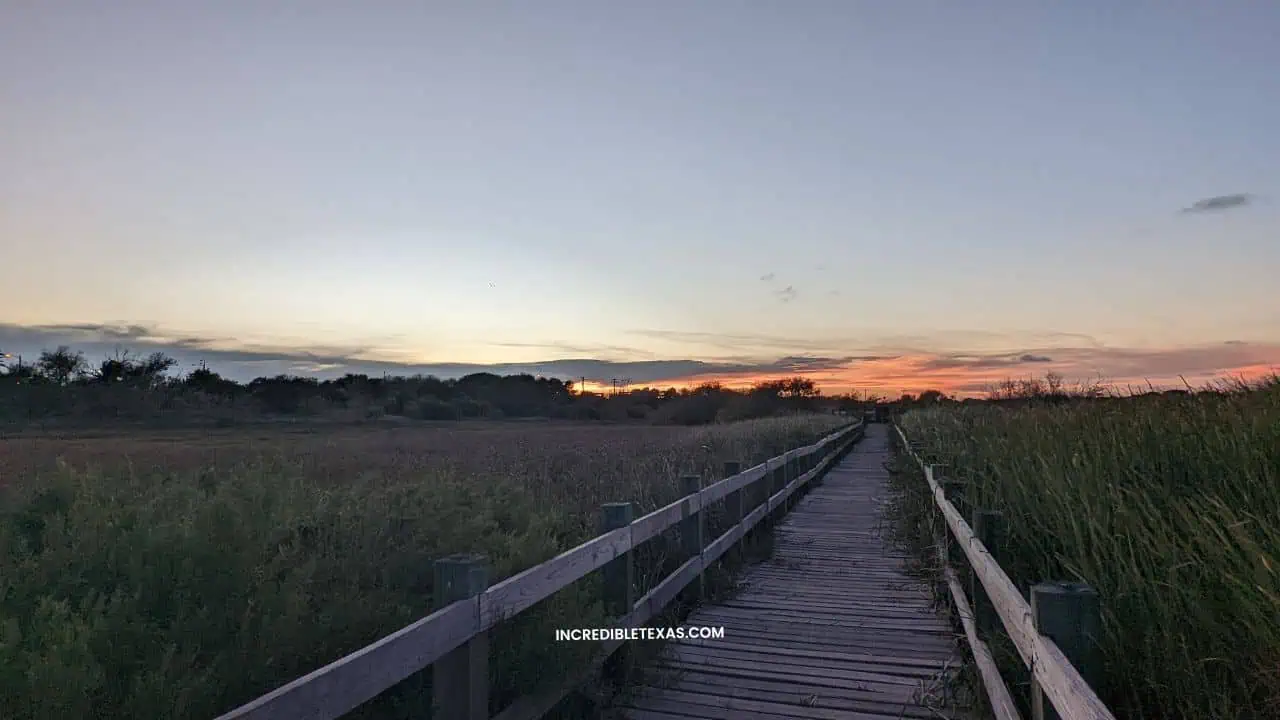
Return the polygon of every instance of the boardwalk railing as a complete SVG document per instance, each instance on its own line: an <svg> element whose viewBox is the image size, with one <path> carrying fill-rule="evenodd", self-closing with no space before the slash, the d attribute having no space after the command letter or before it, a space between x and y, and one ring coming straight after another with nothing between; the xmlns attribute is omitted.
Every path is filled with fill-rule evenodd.
<svg viewBox="0 0 1280 720"><path fill-rule="evenodd" d="M971 569L972 607L956 572L949 566L955 554L940 546L939 552L946 580L997 720L1021 720L1017 708L981 635L995 632L998 618L1032 675L1032 709L1035 720L1115 720L1113 715L1097 696L1084 675L1096 684L1101 665L1097 654L1097 638L1100 632L1100 611L1097 592L1081 583L1045 582L1032 586L1029 603L997 562L1004 533L1001 512L975 508L971 527L956 505L964 506L963 485L958 479L943 477L939 465L926 464L901 429L895 425L905 451L922 467L936 505L943 515L949 532Z"/></svg>
<svg viewBox="0 0 1280 720"><path fill-rule="evenodd" d="M327 720L344 715L418 671L432 666L435 717L451 720L489 720L488 631L503 620L520 613L594 571L603 569L605 606L616 617L615 627L637 627L652 619L688 585L700 590L703 571L746 537L765 517L774 517L790 508L795 492L820 476L863 435L863 422L847 425L814 444L794 449L741 472L739 463L725 463L726 478L702 488L699 475L684 477L685 497L634 520L632 503L608 503L603 508L603 534L553 558L489 587L486 561L481 556L453 556L435 562L435 613L225 714L216 720ZM682 540L691 557L643 597L632 600L632 549L680 524ZM588 669L548 692L517 700L495 717L501 720L530 720L546 713L624 643L609 639ZM701 511L723 500L733 526L704 545L705 516Z"/></svg>

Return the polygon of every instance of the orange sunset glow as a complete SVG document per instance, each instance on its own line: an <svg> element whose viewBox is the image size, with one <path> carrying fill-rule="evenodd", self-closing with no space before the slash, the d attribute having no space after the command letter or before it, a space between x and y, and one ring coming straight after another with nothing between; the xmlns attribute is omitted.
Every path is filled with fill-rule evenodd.
<svg viewBox="0 0 1280 720"><path fill-rule="evenodd" d="M1048 373L1058 374L1068 385L1095 383L1123 392L1128 389L1203 387L1216 381L1231 379L1254 380L1280 373L1280 346L1262 347L1267 361L1210 368L1189 365L1184 371L1162 374L1107 374L1102 367L1090 369L1078 361L1055 361L1023 364L1016 367L937 367L943 356L922 354L852 362L843 367L825 370L781 373L720 373L690 376L649 383L635 383L621 390L644 387L685 389L708 383L716 383L731 389L746 389L758 383L798 376L812 379L826 395L853 393L892 398L904 393L917 394L926 390L938 390L954 397L985 397L988 388L1008 379L1042 378ZM607 394L615 389L609 384L587 381L586 391Z"/></svg>

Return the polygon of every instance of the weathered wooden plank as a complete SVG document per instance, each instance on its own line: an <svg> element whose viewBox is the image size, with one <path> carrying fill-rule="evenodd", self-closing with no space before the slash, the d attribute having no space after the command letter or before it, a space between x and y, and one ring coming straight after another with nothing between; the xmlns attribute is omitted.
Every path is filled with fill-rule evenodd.
<svg viewBox="0 0 1280 720"><path fill-rule="evenodd" d="M740 720L747 716L743 712L703 705L693 705L663 698L647 698L636 702L640 705L637 709L645 712L678 713L677 717L681 720L687 720L691 718L698 720ZM763 720L791 720L790 716L771 713L750 713L751 717Z"/></svg>
<svg viewBox="0 0 1280 720"><path fill-rule="evenodd" d="M631 527L621 527L598 536L543 563L528 569L492 586L480 598L482 629L488 629L503 619L519 613L627 552L633 547Z"/></svg>
<svg viewBox="0 0 1280 720"><path fill-rule="evenodd" d="M746 679L729 676L704 674L690 671L682 673L678 688L683 691L777 702L798 704L842 710L885 713L892 717L937 719L937 714L931 709L914 707L908 702L894 702L881 694L847 688L816 685L797 682L771 682L767 680Z"/></svg>
<svg viewBox="0 0 1280 720"><path fill-rule="evenodd" d="M847 679L808 675L788 674L781 675L764 669L733 667L718 668L702 663L695 664L677 660L663 659L662 666L679 673L680 678L703 677L707 683L730 685L736 683L749 683L755 686L765 682L777 682L800 687L815 687L858 693L863 697L877 702L913 704L919 687L907 684L851 683Z"/></svg>
<svg viewBox="0 0 1280 720"><path fill-rule="evenodd" d="M765 610L769 609L785 610L803 613L808 616L816 614L842 618L851 618L866 617L884 619L919 619L921 608L890 605L838 605L801 601L792 602L780 597L753 595L728 599L718 603L722 607ZM934 627L947 628L946 623L938 622Z"/></svg>
<svg viewBox="0 0 1280 720"><path fill-rule="evenodd" d="M939 617L926 617L921 607L905 607L888 604L825 604L800 600L789 600L780 593L753 593L726 599L718 605L728 608L739 608L756 613L769 613L784 617L796 617L806 619L816 617L828 617L845 620L851 617L896 621L900 618L912 618L923 624L941 629L951 627L948 622Z"/></svg>
<svg viewBox="0 0 1280 720"><path fill-rule="evenodd" d="M826 628L838 626L851 629L888 630L911 634L939 634L952 631L949 627L941 623L925 625L910 620L898 619L883 619L847 615L835 616L825 615L821 616L802 613L789 613L773 611L751 610L751 614L767 622L789 621L797 625L815 628Z"/></svg>
<svg viewBox="0 0 1280 720"><path fill-rule="evenodd" d="M898 714L835 709L814 705L784 703L729 696L717 696L686 692L679 690L654 688L651 694L636 704L642 707L670 711L695 712L694 717L740 719L745 717L762 718L802 718L806 720L882 720L899 717Z"/></svg>
<svg viewBox="0 0 1280 720"><path fill-rule="evenodd" d="M912 603L928 607L936 604L932 595L927 589L905 590L898 593L904 597L888 599L879 596L865 597L850 594L845 584L838 579L832 579L822 587L797 586L794 577L781 578L775 577L767 577L751 572L739 583L741 587L751 589L751 591L783 597L808 598L818 601L824 600L849 602L855 604L881 603L899 606L909 598ZM894 583L884 583L889 590Z"/></svg>
<svg viewBox="0 0 1280 720"><path fill-rule="evenodd" d="M752 629L734 625L725 625L725 638L745 638L753 642L767 642L772 647L797 650L825 650L835 652L892 656L915 659L923 663L945 664L943 657L957 657L957 643L952 638L915 638L911 644L904 643L900 638L890 637L820 634L816 635L790 634L784 630L762 626Z"/></svg>
<svg viewBox="0 0 1280 720"><path fill-rule="evenodd" d="M937 669L940 664L937 660L903 657L895 657L879 654L824 650L811 647L791 648L776 645L769 641L760 642L753 636L753 642L736 642L731 639L690 639L681 641L682 645L697 647L711 646L735 651L756 651L778 655L827 661L892 665Z"/></svg>
<svg viewBox="0 0 1280 720"><path fill-rule="evenodd" d="M727 648L721 645L680 643L683 658L704 658L713 664L721 660L733 660L768 666L779 665L798 670L818 668L864 672L903 677L927 678L936 675L941 669L938 665L923 667L919 666L826 658L770 652L769 648L762 646L746 649Z"/></svg>
<svg viewBox="0 0 1280 720"><path fill-rule="evenodd" d="M839 572L832 572L828 577L841 587L850 590L864 590L874 588L892 591L894 585L903 583L901 574L879 563L849 562L846 570ZM804 555L796 555L779 551L778 556L761 568L762 575L767 572L795 575L813 569L830 567L830 562L811 562Z"/></svg>
<svg viewBox="0 0 1280 720"><path fill-rule="evenodd" d="M689 720L690 716L686 714L673 714L661 712L639 709L633 709L628 711L628 717L632 720Z"/></svg>
<svg viewBox="0 0 1280 720"><path fill-rule="evenodd" d="M834 576L824 579L825 588L820 590L803 586L804 573L823 572L824 565L798 563L793 566L782 568L763 568L771 571L752 576L749 582L741 585L762 596L783 598L790 595L798 599L812 598L816 602L824 598L832 602L873 603L898 605L904 603L936 608L935 598L924 588L914 588L888 578L881 579L861 580L854 576Z"/></svg>
<svg viewBox="0 0 1280 720"><path fill-rule="evenodd" d="M774 662L720 658L709 659L703 654L692 652L685 646L678 644L671 647L670 652L664 655L664 659L684 662L690 665L709 667L761 670L781 676L822 677L856 683L861 682L915 687L918 683L914 679L882 672L854 670L826 667L793 665L781 662Z"/></svg>
<svg viewBox="0 0 1280 720"><path fill-rule="evenodd" d="M732 618L725 618L712 614L698 614L696 624L711 626L722 626L726 628L726 637L738 637L749 633L754 636L783 631L790 637L820 644L835 642L851 647L873 647L901 654L910 654L928 657L956 647L955 636L940 633L925 634L879 628L847 628L839 624L825 625L804 625L761 621L757 626Z"/></svg>
<svg viewBox="0 0 1280 720"><path fill-rule="evenodd" d="M340 717L463 644L481 630L479 606L475 599L452 604L376 642L306 675L221 716L216 720L277 720L281 718L306 718L310 720L329 720Z"/></svg>

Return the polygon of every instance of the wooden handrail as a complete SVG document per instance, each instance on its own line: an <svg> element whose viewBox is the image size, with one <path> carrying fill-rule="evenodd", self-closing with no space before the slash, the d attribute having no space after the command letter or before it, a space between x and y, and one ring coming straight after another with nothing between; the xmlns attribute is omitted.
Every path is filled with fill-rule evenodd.
<svg viewBox="0 0 1280 720"><path fill-rule="evenodd" d="M342 716L416 672L421 671L505 619L514 616L669 529L686 517L765 478L781 465L818 455L820 459L810 471L798 475L635 603L630 613L616 624L621 627L637 626L653 618L681 591L766 516L783 505L789 496L826 470L832 461L860 437L865 424L859 421L836 430L816 443L792 450L687 495L624 526L594 538L492 586L476 596L453 603L396 632L218 717L216 720L274 720L289 719L328 720ZM621 644L605 644L605 657ZM506 710L499 717L510 717Z"/></svg>
<svg viewBox="0 0 1280 720"><path fill-rule="evenodd" d="M987 644L978 635L973 612L955 571L947 565L947 556L944 546L939 546L939 554L948 588L959 615L979 673L987 690L995 720L1021 720L1020 714L1005 683L999 674L998 668Z"/></svg>
<svg viewBox="0 0 1280 720"><path fill-rule="evenodd" d="M974 573L990 598L991 603L1024 663L1030 669L1044 694L1064 720L1114 720L1114 716L1054 642L1036 629L1032 609L1015 585L995 561L960 513L949 500L934 476L933 466L925 463L913 449L901 428L895 426L905 450L923 469L935 503L944 516L947 526L968 560ZM993 705L1003 704L1002 695L1008 695L1007 689L987 688Z"/></svg>

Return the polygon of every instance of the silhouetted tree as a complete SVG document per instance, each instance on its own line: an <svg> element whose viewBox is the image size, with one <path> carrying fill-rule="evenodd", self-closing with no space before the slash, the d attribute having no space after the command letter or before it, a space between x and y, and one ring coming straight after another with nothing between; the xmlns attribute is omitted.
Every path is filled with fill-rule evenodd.
<svg viewBox="0 0 1280 720"><path fill-rule="evenodd" d="M52 351L43 351L36 364L38 372L50 381L58 385L65 385L78 378L85 373L87 366L83 353L71 351L68 346L60 346Z"/></svg>

